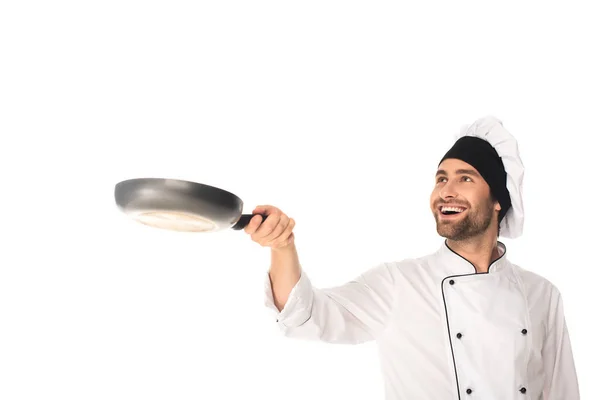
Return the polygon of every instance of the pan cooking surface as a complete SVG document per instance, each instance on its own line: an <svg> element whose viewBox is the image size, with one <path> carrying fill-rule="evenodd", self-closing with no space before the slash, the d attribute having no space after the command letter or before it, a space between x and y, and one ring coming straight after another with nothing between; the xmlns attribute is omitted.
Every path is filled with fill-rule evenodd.
<svg viewBox="0 0 600 400"><path fill-rule="evenodd" d="M132 218L145 225L158 228L184 232L208 232L216 230L218 226L212 221L197 215L183 212L171 211L157 210L155 211L147 211L138 213L132 215Z"/></svg>

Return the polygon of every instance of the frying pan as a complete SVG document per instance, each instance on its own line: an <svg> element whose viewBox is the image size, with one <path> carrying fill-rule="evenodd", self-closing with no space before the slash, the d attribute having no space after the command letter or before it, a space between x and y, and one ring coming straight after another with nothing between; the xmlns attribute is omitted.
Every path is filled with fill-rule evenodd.
<svg viewBox="0 0 600 400"><path fill-rule="evenodd" d="M184 180L156 178L136 178L122 181L116 184L114 193L116 204L121 211L138 222L152 227L183 232L214 232L227 229L241 230L247 226L250 220L255 214L243 214L243 202L238 196L225 190L213 186ZM264 222L266 218L265 214L257 214L262 216Z"/></svg>

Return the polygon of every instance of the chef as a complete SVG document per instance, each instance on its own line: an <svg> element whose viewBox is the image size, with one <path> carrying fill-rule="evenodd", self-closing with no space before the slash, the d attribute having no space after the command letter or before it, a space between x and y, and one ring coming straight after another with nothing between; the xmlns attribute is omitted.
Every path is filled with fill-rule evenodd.
<svg viewBox="0 0 600 400"><path fill-rule="evenodd" d="M522 195L523 167L515 139L495 117L485 117L460 130L455 143L442 158L435 174L430 206L439 235L445 239L435 251L423 257L383 263L372 267L354 279L337 287L319 288L312 285L309 277L300 264L294 241L294 220L272 205L259 206L253 212L268 215L264 222L256 215L244 230L255 242L271 248L271 265L265 280L266 305L274 312L276 322L286 337L352 345L374 340L378 346L387 400L444 400L448 399L521 400L576 400L580 398L576 371L560 293L556 286L543 277L508 260L506 245L498 240L499 236L515 238L521 235L524 221Z"/></svg>

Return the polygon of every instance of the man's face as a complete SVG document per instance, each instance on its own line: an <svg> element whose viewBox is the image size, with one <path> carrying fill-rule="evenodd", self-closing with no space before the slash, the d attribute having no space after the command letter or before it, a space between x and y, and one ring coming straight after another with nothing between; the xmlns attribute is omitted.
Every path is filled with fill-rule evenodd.
<svg viewBox="0 0 600 400"><path fill-rule="evenodd" d="M436 221L438 234L451 240L464 240L481 235L491 229L497 232L497 211L501 210L499 203L492 200L490 189L488 184L474 168L469 164L457 159L446 159L440 166L435 177L435 185L430 198L430 206Z"/></svg>

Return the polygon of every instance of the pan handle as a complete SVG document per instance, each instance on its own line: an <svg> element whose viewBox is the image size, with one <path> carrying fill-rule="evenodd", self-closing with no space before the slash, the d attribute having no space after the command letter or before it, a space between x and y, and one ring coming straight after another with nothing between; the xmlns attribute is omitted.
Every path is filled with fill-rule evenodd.
<svg viewBox="0 0 600 400"><path fill-rule="evenodd" d="M231 229L236 230L241 230L245 228L249 223L252 218L256 215L261 215L263 219L263 223L267 216L268 215L262 214L242 214L238 221L235 225L231 227Z"/></svg>

